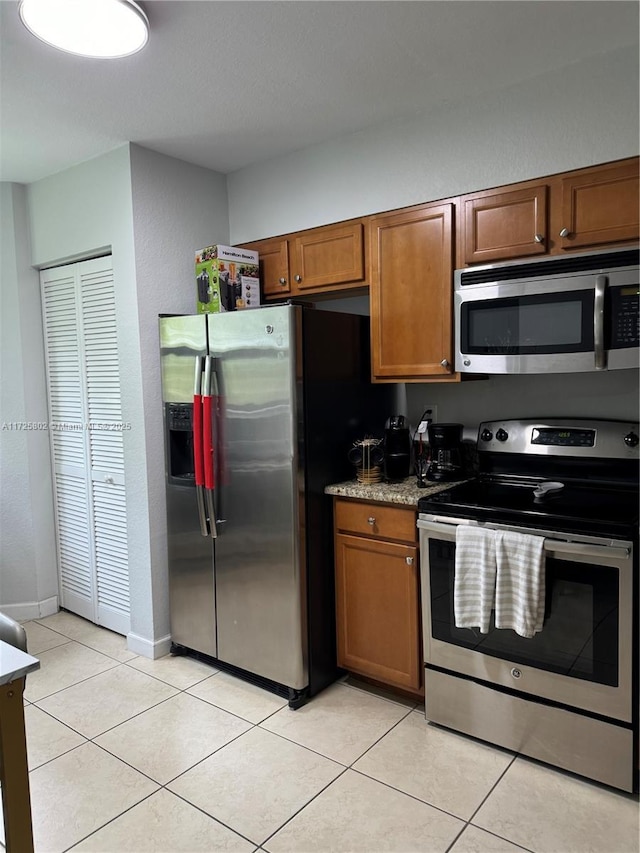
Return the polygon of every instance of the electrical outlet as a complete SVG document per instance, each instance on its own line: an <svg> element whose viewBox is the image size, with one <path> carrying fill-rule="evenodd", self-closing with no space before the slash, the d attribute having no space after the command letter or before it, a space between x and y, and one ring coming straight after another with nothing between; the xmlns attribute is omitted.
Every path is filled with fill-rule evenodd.
<svg viewBox="0 0 640 853"><path fill-rule="evenodd" d="M426 420L429 420L433 423L437 423L437 405L426 403L423 408L425 413L422 417Z"/></svg>

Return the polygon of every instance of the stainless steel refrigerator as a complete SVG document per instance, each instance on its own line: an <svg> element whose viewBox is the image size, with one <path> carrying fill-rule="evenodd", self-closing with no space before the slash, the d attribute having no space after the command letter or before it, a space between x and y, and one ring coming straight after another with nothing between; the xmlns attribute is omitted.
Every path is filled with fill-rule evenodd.
<svg viewBox="0 0 640 853"><path fill-rule="evenodd" d="M164 420L169 574L172 653L193 653L288 698L291 708L297 707L339 676L336 661L332 504L324 489L325 485L355 476L346 456L353 441L367 434L381 435L392 404L388 387L370 385L368 318L288 304L213 315L159 317Z"/></svg>

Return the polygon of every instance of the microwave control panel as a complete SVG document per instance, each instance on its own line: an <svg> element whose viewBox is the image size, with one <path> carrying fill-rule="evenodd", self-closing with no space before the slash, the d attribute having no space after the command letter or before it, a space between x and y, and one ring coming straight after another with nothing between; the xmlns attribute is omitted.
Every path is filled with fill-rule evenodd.
<svg viewBox="0 0 640 853"><path fill-rule="evenodd" d="M608 349L618 349L639 346L640 342L639 312L640 306L640 289L636 284L618 287L611 287L609 293L610 297L611 339Z"/></svg>

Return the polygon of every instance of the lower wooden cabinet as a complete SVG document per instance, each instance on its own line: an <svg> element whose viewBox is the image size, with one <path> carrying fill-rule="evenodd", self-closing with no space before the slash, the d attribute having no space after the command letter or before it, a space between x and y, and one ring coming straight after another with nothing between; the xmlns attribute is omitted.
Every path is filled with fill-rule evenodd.
<svg viewBox="0 0 640 853"><path fill-rule="evenodd" d="M391 507L348 500L335 499L335 558L338 664L348 670L394 687L417 693L422 685L422 666L419 593L419 573L416 522L416 513L412 508ZM395 536L406 541L392 541L389 536ZM381 537L380 530L385 531L385 538Z"/></svg>

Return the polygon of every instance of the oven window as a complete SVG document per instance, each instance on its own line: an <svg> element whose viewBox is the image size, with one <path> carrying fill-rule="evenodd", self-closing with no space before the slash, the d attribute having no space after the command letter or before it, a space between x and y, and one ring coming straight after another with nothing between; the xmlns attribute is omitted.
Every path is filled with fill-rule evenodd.
<svg viewBox="0 0 640 853"><path fill-rule="evenodd" d="M593 290L553 294L540 294L529 296L464 302L462 306L461 322L462 352L473 354L551 354L593 351Z"/></svg>
<svg viewBox="0 0 640 853"><path fill-rule="evenodd" d="M492 617L489 634L481 634L477 629L455 628L453 602L455 544L441 540L429 539L429 552L431 587L432 636L444 642L475 650L481 653L576 678L612 686L618 686L618 569L551 558L547 558L545 619L542 631L530 639L521 637L511 630L496 628Z"/></svg>

